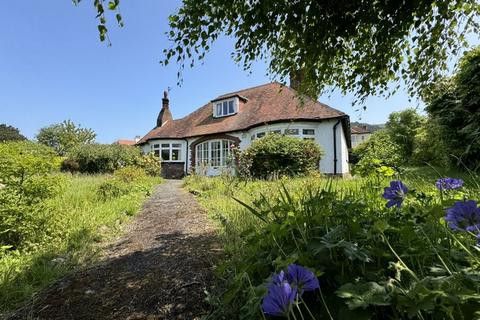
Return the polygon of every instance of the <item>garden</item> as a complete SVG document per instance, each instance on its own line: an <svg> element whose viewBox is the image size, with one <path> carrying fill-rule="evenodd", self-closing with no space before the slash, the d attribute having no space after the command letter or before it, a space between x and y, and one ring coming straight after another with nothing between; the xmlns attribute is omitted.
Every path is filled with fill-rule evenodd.
<svg viewBox="0 0 480 320"><path fill-rule="evenodd" d="M461 61L456 75L434 84L424 96L426 116L411 108L391 114L385 126L351 152L353 177L342 179L323 176L311 170L322 156L322 151L303 141L294 141L273 133L253 142L251 146L238 155L237 168L238 178L227 175L213 178L192 175L184 179L186 189L195 194L219 228L224 245L225 259L217 269L217 291L209 293L208 301L214 306L210 319L238 318L249 319L480 319L480 210L478 203L480 196L478 121L478 78L480 52L478 48L466 54ZM294 156L309 153L309 157Z"/></svg>
<svg viewBox="0 0 480 320"><path fill-rule="evenodd" d="M103 145L93 143L94 134L86 135L85 130L68 121L39 132L49 132L48 138L37 137L40 142L31 142L20 136L0 143L0 313L16 308L28 298L60 277L91 264L100 257L103 245L121 232L124 224L137 213L142 203L153 191L153 186L161 182L159 177L160 163L150 155L142 156L138 148L116 145Z"/></svg>

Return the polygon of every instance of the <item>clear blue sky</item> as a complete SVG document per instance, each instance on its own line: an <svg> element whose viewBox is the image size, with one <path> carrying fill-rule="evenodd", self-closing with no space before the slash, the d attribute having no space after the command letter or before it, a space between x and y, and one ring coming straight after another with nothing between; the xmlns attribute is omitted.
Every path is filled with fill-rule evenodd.
<svg viewBox="0 0 480 320"><path fill-rule="evenodd" d="M250 73L245 72L229 58L234 44L231 39L221 39L207 56L204 64L184 71L183 86L177 88L177 66L173 64L163 68L160 63L163 48L169 45L164 34L168 29L167 18L178 6L180 2L151 0L135 1L122 1L121 8L125 23L125 28L117 28L111 16L110 36L114 46L110 47L99 41L92 0L83 0L77 8L69 0L25 1L0 1L0 123L6 123L19 128L28 138L33 138L40 128L67 119L96 130L98 142L110 143L119 138L132 138L136 135L143 135L154 126L160 108L163 91L170 87L170 105L174 118L183 117L220 94L269 82L264 62L256 63ZM389 113L410 106L406 93L402 92L389 99L372 98L367 101L367 110L360 114L350 106L351 98L338 95L318 99L351 115L351 121L360 120L375 124L385 122Z"/></svg>

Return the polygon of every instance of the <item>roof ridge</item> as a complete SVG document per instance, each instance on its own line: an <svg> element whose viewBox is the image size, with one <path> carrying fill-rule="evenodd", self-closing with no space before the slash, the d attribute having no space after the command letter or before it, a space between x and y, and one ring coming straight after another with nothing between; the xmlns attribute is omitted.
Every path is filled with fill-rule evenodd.
<svg viewBox="0 0 480 320"><path fill-rule="evenodd" d="M276 81L272 81L274 82L270 82L255 86L231 92L229 92L219 95L215 98L213 100L218 99L216 98L224 97L224 96L237 94L244 91L255 89L265 86L271 85L274 84L278 84L283 86L282 84Z"/></svg>

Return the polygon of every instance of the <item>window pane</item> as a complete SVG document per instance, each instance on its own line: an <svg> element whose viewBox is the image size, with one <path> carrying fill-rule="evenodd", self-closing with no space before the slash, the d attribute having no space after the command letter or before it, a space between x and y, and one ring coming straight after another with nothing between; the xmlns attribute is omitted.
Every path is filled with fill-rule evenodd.
<svg viewBox="0 0 480 320"><path fill-rule="evenodd" d="M221 156L221 145L220 141L215 141L211 142L211 160L210 164L215 167L216 167L220 166Z"/></svg>
<svg viewBox="0 0 480 320"><path fill-rule="evenodd" d="M169 148L170 146L170 144L162 144L161 147L164 148Z"/></svg>
<svg viewBox="0 0 480 320"><path fill-rule="evenodd" d="M160 151L157 149L158 150L154 150L154 154L157 158L158 157L160 156Z"/></svg>
<svg viewBox="0 0 480 320"><path fill-rule="evenodd" d="M216 106L216 114L217 116L221 116L222 114L222 105L221 103L217 103Z"/></svg>
<svg viewBox="0 0 480 320"><path fill-rule="evenodd" d="M233 114L234 112L234 102L235 101L231 100L229 102L228 100L229 111L228 109L229 114Z"/></svg>
<svg viewBox="0 0 480 320"><path fill-rule="evenodd" d="M285 129L285 134L288 135L298 135L299 133L299 129Z"/></svg>
<svg viewBox="0 0 480 320"><path fill-rule="evenodd" d="M154 143L153 148L158 149L159 148L159 144L155 144Z"/></svg>
<svg viewBox="0 0 480 320"><path fill-rule="evenodd" d="M281 130L271 130L273 131L269 131L269 133L277 134L281 134Z"/></svg>
<svg viewBox="0 0 480 320"><path fill-rule="evenodd" d="M181 160L181 150L179 149L172 149L172 159L170 160L175 161Z"/></svg>
<svg viewBox="0 0 480 320"><path fill-rule="evenodd" d="M172 148L181 148L181 144L172 144Z"/></svg>
<svg viewBox="0 0 480 320"><path fill-rule="evenodd" d="M252 135L251 138L252 141L255 140L255 135Z"/></svg>
<svg viewBox="0 0 480 320"><path fill-rule="evenodd" d="M259 132L261 133L257 133L257 138L261 138L261 137L265 136L265 132Z"/></svg>
<svg viewBox="0 0 480 320"><path fill-rule="evenodd" d="M228 103L229 102L225 101L223 103L223 115L227 115L228 113Z"/></svg>
<svg viewBox="0 0 480 320"><path fill-rule="evenodd" d="M302 139L306 140L310 140L314 141L316 139L312 137L305 137Z"/></svg>
<svg viewBox="0 0 480 320"><path fill-rule="evenodd" d="M170 161L170 153L169 149L162 149L161 152L161 157L163 161Z"/></svg>
<svg viewBox="0 0 480 320"><path fill-rule="evenodd" d="M303 134L306 135L313 135L315 134L315 130L313 129L303 129Z"/></svg>

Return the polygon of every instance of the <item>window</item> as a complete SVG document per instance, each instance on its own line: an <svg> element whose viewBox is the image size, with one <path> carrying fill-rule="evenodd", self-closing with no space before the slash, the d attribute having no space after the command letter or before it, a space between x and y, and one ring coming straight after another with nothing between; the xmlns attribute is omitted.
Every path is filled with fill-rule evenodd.
<svg viewBox="0 0 480 320"><path fill-rule="evenodd" d="M265 132L260 132L256 134L257 139L258 138L262 138L261 137L265 136Z"/></svg>
<svg viewBox="0 0 480 320"><path fill-rule="evenodd" d="M304 135L315 135L315 130L313 129L304 129L302 130L303 134Z"/></svg>
<svg viewBox="0 0 480 320"><path fill-rule="evenodd" d="M221 117L231 115L236 113L237 105L237 98L233 98L231 99L215 102L214 103L214 117Z"/></svg>
<svg viewBox="0 0 480 320"><path fill-rule="evenodd" d="M165 162L178 161L182 161L182 144L178 143L163 143L161 144L154 144L152 147L155 156L160 157L161 161Z"/></svg>
<svg viewBox="0 0 480 320"><path fill-rule="evenodd" d="M299 133L299 129L285 129L284 133L286 134L284 135L298 135Z"/></svg>
<svg viewBox="0 0 480 320"><path fill-rule="evenodd" d="M196 166L204 166L209 165L213 167L220 167L227 166L229 163L231 158L233 142L228 140L213 140L198 144L196 147Z"/></svg>
<svg viewBox="0 0 480 320"><path fill-rule="evenodd" d="M273 130L269 131L269 133L274 134L281 134L281 130Z"/></svg>
<svg viewBox="0 0 480 320"><path fill-rule="evenodd" d="M305 140L309 140L313 141L316 139L313 137L306 137L302 138Z"/></svg>

